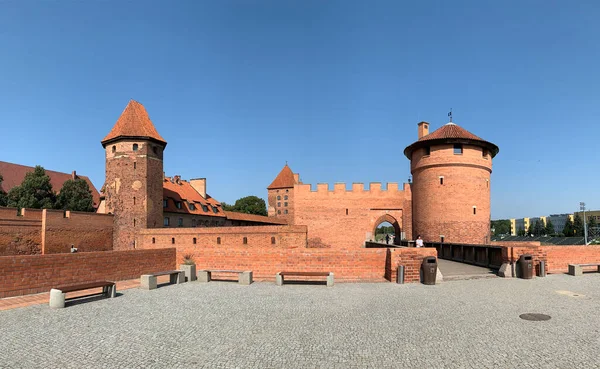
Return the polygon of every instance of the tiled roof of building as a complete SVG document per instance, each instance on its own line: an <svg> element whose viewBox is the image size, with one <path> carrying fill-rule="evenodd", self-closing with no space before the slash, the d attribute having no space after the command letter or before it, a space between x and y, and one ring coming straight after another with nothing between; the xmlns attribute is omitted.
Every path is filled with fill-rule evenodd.
<svg viewBox="0 0 600 369"><path fill-rule="evenodd" d="M219 202L207 194L205 199L192 186L189 182L182 180L177 177L166 177L163 182L163 199L167 199L167 207L163 207L163 211L168 212L191 214L219 217L226 217ZM180 208L176 207L179 202Z"/></svg>
<svg viewBox="0 0 600 369"><path fill-rule="evenodd" d="M446 143L444 142L450 143L460 141L470 141L471 143L485 147L490 150L490 154L494 157L499 151L498 146L475 135L454 123L450 122L439 128L431 133L419 138L417 141L405 148L404 153L407 158L411 159L412 152L417 148L427 146L431 144Z"/></svg>
<svg viewBox="0 0 600 369"><path fill-rule="evenodd" d="M160 136L149 117L148 113L142 104L134 100L130 100L130 101L107 136L101 141L103 145L118 138L127 137L142 137L152 139L166 145L166 141Z"/></svg>
<svg viewBox="0 0 600 369"><path fill-rule="evenodd" d="M34 171L34 167L25 166L17 164L0 161L0 174L4 178L1 187L7 193L12 188L21 184L27 173ZM67 173L57 172L49 170L45 170L45 174L49 176L52 187L53 190L58 193L66 181L75 178L83 179L87 182L93 197L93 204L94 208L97 208L100 202L100 196L98 191L87 176L76 175L75 171L72 173Z"/></svg>
<svg viewBox="0 0 600 369"><path fill-rule="evenodd" d="M225 214L228 220L235 220L256 222L272 224L281 225L287 225L287 221L285 219L281 219L272 217L250 214L236 212L226 211Z"/></svg>
<svg viewBox="0 0 600 369"><path fill-rule="evenodd" d="M280 172L275 179L267 188L268 189L289 188L293 187L296 182L292 171L288 165L286 164Z"/></svg>

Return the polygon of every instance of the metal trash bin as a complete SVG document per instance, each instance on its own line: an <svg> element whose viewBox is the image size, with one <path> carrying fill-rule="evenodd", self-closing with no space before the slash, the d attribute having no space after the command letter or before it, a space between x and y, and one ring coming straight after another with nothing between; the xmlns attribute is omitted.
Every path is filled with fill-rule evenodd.
<svg viewBox="0 0 600 369"><path fill-rule="evenodd" d="M533 259L532 255L528 254L524 254L520 256L518 263L519 264L520 276L523 279L532 279L533 277L534 270L533 265Z"/></svg>
<svg viewBox="0 0 600 369"><path fill-rule="evenodd" d="M422 272L422 280L423 284L428 285L435 285L437 272L437 258L432 256L424 258L422 262L421 268Z"/></svg>

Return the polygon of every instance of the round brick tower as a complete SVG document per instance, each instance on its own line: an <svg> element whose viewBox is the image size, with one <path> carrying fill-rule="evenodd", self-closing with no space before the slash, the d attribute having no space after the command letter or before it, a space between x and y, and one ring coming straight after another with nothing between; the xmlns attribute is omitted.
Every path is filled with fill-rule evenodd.
<svg viewBox="0 0 600 369"><path fill-rule="evenodd" d="M429 123L421 121L418 125L418 140L404 149L404 154L411 162L411 173L413 177L412 192L412 209L413 237L420 235L426 241L482 244L490 242L490 180L492 169L492 158L500 151L497 146L480 138L451 122L429 134Z"/></svg>

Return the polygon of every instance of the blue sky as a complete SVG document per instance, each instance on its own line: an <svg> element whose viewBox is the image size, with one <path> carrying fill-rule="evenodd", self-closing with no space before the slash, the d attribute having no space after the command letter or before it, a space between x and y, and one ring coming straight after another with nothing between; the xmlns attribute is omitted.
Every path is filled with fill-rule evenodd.
<svg viewBox="0 0 600 369"><path fill-rule="evenodd" d="M577 211L579 201L586 201L589 208L600 209L598 156L600 104L600 22L600 3L592 1L414 1L239 1L4 1L0 3L0 121L2 138L0 160L29 165L41 164L48 169L86 174L99 189L104 182L104 156L100 140L107 134L130 99L143 102L160 134L168 141L164 162L167 175L179 174L184 178L208 177L208 193L226 203L247 195L266 197L266 188L287 161L305 183L333 182L407 182L410 164L401 151L416 139L418 121L429 120L434 130L447 122L447 111L453 107L455 123L501 147L492 173L492 219Z"/></svg>

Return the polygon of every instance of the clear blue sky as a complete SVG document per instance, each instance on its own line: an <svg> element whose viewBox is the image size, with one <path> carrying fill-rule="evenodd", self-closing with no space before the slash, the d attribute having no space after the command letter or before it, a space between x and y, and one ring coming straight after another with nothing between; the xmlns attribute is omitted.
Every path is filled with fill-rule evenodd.
<svg viewBox="0 0 600 369"><path fill-rule="evenodd" d="M186 1L0 1L0 119L2 139L0 160L88 175L99 189L104 182L104 154L100 143L131 98L143 102L160 134L168 141L164 164L167 175L181 174L183 178L207 177L209 194L226 203L247 195L266 197L266 188L287 161L305 183L333 182L407 182L410 164L401 151L416 139L418 121L428 120L434 129L447 122L447 112L453 107L455 123L500 146L492 177L492 219L577 211L579 201L586 201L590 208L600 209L598 155L600 104L600 4L596 1L410 1Z"/></svg>

